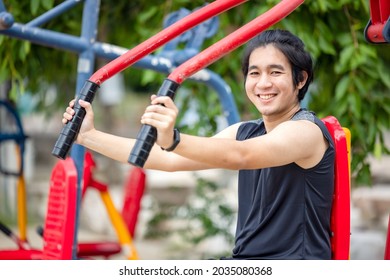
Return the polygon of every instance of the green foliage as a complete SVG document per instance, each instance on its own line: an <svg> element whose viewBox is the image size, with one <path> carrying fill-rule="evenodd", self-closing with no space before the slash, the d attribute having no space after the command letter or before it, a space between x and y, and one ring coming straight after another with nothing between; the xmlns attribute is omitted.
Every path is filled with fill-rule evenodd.
<svg viewBox="0 0 390 280"><path fill-rule="evenodd" d="M234 212L231 206L226 203L226 199L224 193L225 189L220 187L214 182L202 178L198 178L195 193L194 203L189 203L189 205L185 206L184 211L179 212L183 219L187 219L192 222L190 223L180 231L184 238L192 243L197 244L206 239L220 234L228 243L233 243L233 236L231 230L234 220Z"/></svg>
<svg viewBox="0 0 390 280"><path fill-rule="evenodd" d="M372 154L379 156L389 153L389 149L384 145L383 132L390 129L390 78L390 58L389 45L372 45L365 41L363 31L370 17L368 0L307 0L294 12L274 27L286 28L301 37L312 54L315 62L315 82L310 89L309 108L317 112L318 116L334 115L340 120L341 124L351 129L353 153L352 166L357 184L371 184L371 177L368 156ZM74 95L77 61L77 55L34 45L0 35L0 82L11 81L11 97L15 99L26 90L40 97L42 107L47 111L55 111ZM98 40L121 46L130 48L147 39L161 30L164 16L182 7L193 9L204 4L204 1L168 0L130 1L102 1L99 22ZM208 67L221 75L233 90L242 119L258 117L256 110L247 100L240 71L240 48ZM219 32L204 44L205 48L251 20L279 2L278 0L249 1L221 15ZM186 81L182 87L188 87L201 105L199 123L188 129L192 131L207 126L207 135L216 129L215 116L219 114L216 105L217 101L207 89ZM36 0L34 1L3 1L6 7L14 16L16 22L27 22L51 7L62 2L58 0ZM151 92L157 90L165 75L149 71L131 68L124 71L128 87L141 91ZM80 34L82 5L81 5L41 27L70 34ZM54 83L61 91L55 103L49 106L44 102L46 89ZM188 106L191 97L183 103ZM106 61L99 61L98 66L102 65Z"/></svg>
<svg viewBox="0 0 390 280"><path fill-rule="evenodd" d="M154 216L148 222L148 230L146 234L146 238L156 238L167 237L176 234L187 244L197 245L206 240L217 236L221 237L228 245L229 250L233 245L234 237L231 230L235 220L235 211L232 207L226 200L226 188L221 186L215 182L198 177L195 192L190 197L185 205L168 205L166 204L160 205L153 203ZM173 220L176 222L176 226L164 227L163 224ZM222 247L219 253L229 255L228 249ZM176 191L171 187L173 193ZM215 258L221 256L211 256Z"/></svg>

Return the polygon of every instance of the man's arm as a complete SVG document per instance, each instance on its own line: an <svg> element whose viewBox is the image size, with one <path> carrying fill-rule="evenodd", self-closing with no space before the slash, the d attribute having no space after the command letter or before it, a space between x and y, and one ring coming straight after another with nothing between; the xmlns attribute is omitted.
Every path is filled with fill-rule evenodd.
<svg viewBox="0 0 390 280"><path fill-rule="evenodd" d="M321 129L314 123L302 120L300 121L287 121L280 124L265 135L243 141L238 141L234 138L238 128L237 124L230 129L225 131L227 135L210 138L193 136L181 134L181 141L174 151L177 155L217 168L222 168L235 170L248 169L254 169L279 166L295 162L304 168L312 167L320 161L327 147L327 143L323 136ZM142 116L141 123L151 125L157 128L158 134L156 144L162 147L171 147L173 139L173 130L176 120L178 109L170 97L160 97L152 96L151 103L146 109L144 115Z"/></svg>
<svg viewBox="0 0 390 280"><path fill-rule="evenodd" d="M242 141L225 138L213 138L209 139L187 135L181 135L182 140L174 152L180 155L216 167L236 170L245 169L255 169L285 165L294 162L304 168L309 168L314 166L322 159L327 147L327 142L324 138L320 129L318 126L308 121L288 121L281 124L268 134L258 137Z"/></svg>

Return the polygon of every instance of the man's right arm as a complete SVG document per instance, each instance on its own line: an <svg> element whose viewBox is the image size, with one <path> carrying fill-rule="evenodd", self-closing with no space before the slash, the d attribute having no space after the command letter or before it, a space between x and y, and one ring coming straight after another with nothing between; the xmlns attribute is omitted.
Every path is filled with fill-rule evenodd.
<svg viewBox="0 0 390 280"><path fill-rule="evenodd" d="M94 115L92 107L90 103L84 101L80 101L80 105L85 108L86 114L79 132L76 142L81 145L87 148L119 162L126 163L128 162L128 158L135 143L135 139L121 137L99 131L94 128ZM147 160L144 166L145 169L152 169L164 171L186 171L210 169L215 167L183 157L172 152L163 151L159 146L155 144L151 151ZM235 138L236 132L239 124L228 127L213 137L217 138ZM73 118L74 112L73 108L74 104L74 100L72 100L67 108L62 121L64 124Z"/></svg>
<svg viewBox="0 0 390 280"><path fill-rule="evenodd" d="M83 134L80 144L89 149L115 160L126 164L131 151L135 143L135 139L121 137L106 133L94 129ZM213 167L176 155L175 153L163 151L159 146L154 145L144 166L145 169L152 169L164 171L185 171L209 169Z"/></svg>
<svg viewBox="0 0 390 280"><path fill-rule="evenodd" d="M128 163L128 158L135 143L135 139L116 136L111 134L105 133L95 129L92 129L87 132L83 133L82 137L79 137L79 144L87 148L117 161L124 163ZM145 169L152 169L164 171L189 171L211 169L215 167L199 162L183 157L172 152L163 151L158 145L154 145L144 166ZM234 138L239 124L228 127L213 137L215 138Z"/></svg>

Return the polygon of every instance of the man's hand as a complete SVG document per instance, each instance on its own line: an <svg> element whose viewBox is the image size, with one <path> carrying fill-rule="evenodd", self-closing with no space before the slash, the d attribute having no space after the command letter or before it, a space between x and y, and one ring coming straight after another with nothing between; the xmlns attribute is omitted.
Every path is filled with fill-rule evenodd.
<svg viewBox="0 0 390 280"><path fill-rule="evenodd" d="M166 96L161 96L151 95L151 104L146 108L144 113L141 119L141 123L151 125L157 129L157 137L156 144L163 148L169 148L173 143L173 132L175 125L177 116L179 111L171 98Z"/></svg>
<svg viewBox="0 0 390 280"><path fill-rule="evenodd" d="M86 133L95 129L94 126L94 115L92 107L90 103L86 101L82 100L79 100L79 103L81 107L82 107L86 110L86 114L83 121L78 134L76 141L79 145L83 143L83 137ZM73 108L75 104L75 99L74 99L69 102L69 106L67 107L65 113L64 111L63 116L62 123L65 124L69 121L71 121L75 113L75 111Z"/></svg>

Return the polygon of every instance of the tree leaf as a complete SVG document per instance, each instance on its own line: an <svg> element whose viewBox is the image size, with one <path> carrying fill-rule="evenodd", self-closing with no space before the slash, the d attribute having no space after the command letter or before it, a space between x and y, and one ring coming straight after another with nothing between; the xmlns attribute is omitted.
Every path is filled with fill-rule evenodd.
<svg viewBox="0 0 390 280"><path fill-rule="evenodd" d="M40 1L38 0L34 0L36 1L30 1L30 10L32 15L36 15L38 11L40 3Z"/></svg>
<svg viewBox="0 0 390 280"><path fill-rule="evenodd" d="M41 0L42 2L42 6L46 9L48 10L52 8L54 4L54 0Z"/></svg>
<svg viewBox="0 0 390 280"><path fill-rule="evenodd" d="M336 92L335 99L337 102L341 100L343 96L344 96L347 94L348 88L350 84L350 78L348 75L344 75L338 83L337 83L335 91Z"/></svg>

